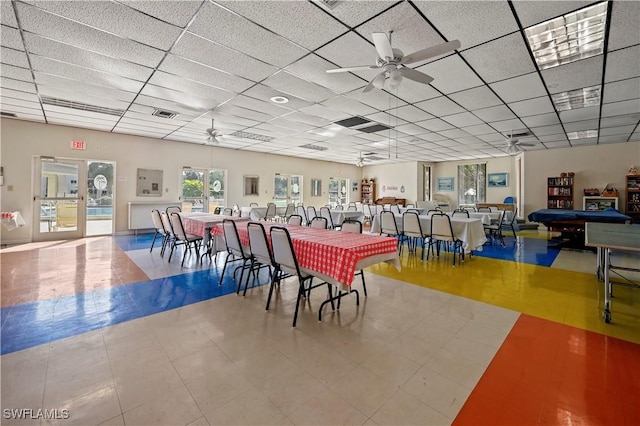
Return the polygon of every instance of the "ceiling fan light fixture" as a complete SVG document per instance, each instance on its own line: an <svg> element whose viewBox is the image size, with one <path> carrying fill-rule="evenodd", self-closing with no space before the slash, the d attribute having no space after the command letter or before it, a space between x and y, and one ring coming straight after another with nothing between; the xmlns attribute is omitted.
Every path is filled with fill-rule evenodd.
<svg viewBox="0 0 640 426"><path fill-rule="evenodd" d="M505 150L506 153L511 154L517 154L523 151L518 145L513 145L514 144L507 146L507 148Z"/></svg>
<svg viewBox="0 0 640 426"><path fill-rule="evenodd" d="M395 69L389 72L389 83L390 87L397 87L401 82L403 78L403 77L401 73L398 69Z"/></svg>

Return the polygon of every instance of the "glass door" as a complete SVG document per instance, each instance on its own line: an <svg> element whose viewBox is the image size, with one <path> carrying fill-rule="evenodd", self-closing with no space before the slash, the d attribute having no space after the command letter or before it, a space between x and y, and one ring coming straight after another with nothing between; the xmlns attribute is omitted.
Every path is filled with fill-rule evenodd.
<svg viewBox="0 0 640 426"><path fill-rule="evenodd" d="M87 161L87 180L86 227L86 236L109 235L113 233L114 219L114 201L115 163L100 161Z"/></svg>
<svg viewBox="0 0 640 426"><path fill-rule="evenodd" d="M290 175L276 174L274 178L274 202L277 207L285 207L289 204L293 204L296 205L302 202L302 176L298 175Z"/></svg>
<svg viewBox="0 0 640 426"><path fill-rule="evenodd" d="M182 194L181 199L183 212L207 212L214 213L217 207L223 208L226 206L225 191L225 183L226 171L217 169L183 169L181 177L182 189Z"/></svg>
<svg viewBox="0 0 640 426"><path fill-rule="evenodd" d="M85 196L86 190L86 181L85 162L78 160L67 160L44 157L39 157L35 159L34 212L33 222L34 226L34 241L44 241L58 239L82 238L85 232L86 204Z"/></svg>
<svg viewBox="0 0 640 426"><path fill-rule="evenodd" d="M349 184L349 179L340 179L330 178L328 187L329 199L329 203L332 206L340 205L347 206L349 202L348 192Z"/></svg>

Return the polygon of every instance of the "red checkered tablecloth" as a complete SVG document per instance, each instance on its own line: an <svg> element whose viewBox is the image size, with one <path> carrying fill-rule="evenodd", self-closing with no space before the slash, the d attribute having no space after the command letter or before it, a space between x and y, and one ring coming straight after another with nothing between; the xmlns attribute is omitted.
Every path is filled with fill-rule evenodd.
<svg viewBox="0 0 640 426"><path fill-rule="evenodd" d="M288 229L299 265L302 267L330 277L340 283L350 285L356 271L356 266L359 261L371 256L393 253L397 254L397 242L395 238L311 228L303 226L286 225L263 222L268 237L271 226L283 226ZM241 244L249 246L248 230L245 223L236 223ZM212 228L212 235L225 235L221 224Z"/></svg>

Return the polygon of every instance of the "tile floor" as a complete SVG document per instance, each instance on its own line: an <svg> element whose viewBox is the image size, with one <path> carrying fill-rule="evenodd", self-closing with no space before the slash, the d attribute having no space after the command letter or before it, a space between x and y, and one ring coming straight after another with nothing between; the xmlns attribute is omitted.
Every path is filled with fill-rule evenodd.
<svg viewBox="0 0 640 426"><path fill-rule="evenodd" d="M149 253L150 236L104 237L3 248L0 252L2 296L1 313L2 328L1 387L2 424L208 425L221 424L513 425L518 424L640 424L640 292L616 285L612 324L601 321L601 286L594 277L594 253L548 249L544 236L521 233L517 242L507 237L507 247L490 246L454 268L447 254L425 262L405 253L401 272L382 264L366 269L368 295L357 307L352 299L345 299L339 311L326 310L322 322L317 322L317 310L325 294L317 288L302 309L296 329L291 327L297 285L290 279L282 285L269 313L264 308L268 287L254 286L245 298L235 295L235 283L229 275L218 288L220 265L197 265L190 256L182 269L179 255L169 263L155 250ZM68 410L69 419L49 419L37 409ZM617 255L613 262L638 266L637 256ZM7 418L19 412L28 419Z"/></svg>

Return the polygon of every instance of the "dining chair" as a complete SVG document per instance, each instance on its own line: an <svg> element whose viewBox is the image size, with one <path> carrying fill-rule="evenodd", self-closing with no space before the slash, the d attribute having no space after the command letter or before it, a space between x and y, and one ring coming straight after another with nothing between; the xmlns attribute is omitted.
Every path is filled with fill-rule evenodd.
<svg viewBox="0 0 640 426"><path fill-rule="evenodd" d="M165 245L165 241L167 237L167 234L161 219L160 212L156 209L152 209L151 212L152 221L154 225L155 230L150 250L152 252L155 243L158 236L160 236L162 245L161 250L161 255L164 250Z"/></svg>
<svg viewBox="0 0 640 426"><path fill-rule="evenodd" d="M267 268L269 275L269 283L272 278L272 271L271 269L274 264L273 257L267 238L266 232L262 223L258 222L249 222L247 225L250 251L251 255L251 263L248 276L252 273L254 274L254 281L258 279L259 271L264 268ZM247 279L242 297L246 296L249 279Z"/></svg>
<svg viewBox="0 0 640 426"><path fill-rule="evenodd" d="M321 207L320 210L320 217L324 218L326 221L328 230L329 229L334 229L335 227L333 221L332 215L330 209L327 207Z"/></svg>
<svg viewBox="0 0 640 426"><path fill-rule="evenodd" d="M395 214L401 214L400 207L399 205L395 204L394 205L390 205L389 210Z"/></svg>
<svg viewBox="0 0 640 426"><path fill-rule="evenodd" d="M298 292L292 327L296 326L300 303L305 294L312 289L327 284L329 295L333 309L334 307L332 293L331 284L324 282L313 285L314 274L310 270L300 267L294 249L289 232L285 227L273 226L270 231L272 250L275 268L273 273L268 297L266 306L266 310L269 310L270 303L278 274L283 273L297 277L298 283Z"/></svg>
<svg viewBox="0 0 640 426"><path fill-rule="evenodd" d="M456 237L453 231L450 218L447 214L443 213L431 215L431 226L429 248L431 248L435 244L438 257L440 253L440 243L446 243L445 247L449 247L449 243L453 245L452 249L453 257L453 264L455 267L456 261L456 252L460 258L460 262L464 261L464 251L462 247L462 241ZM429 252L427 252L427 260L429 256Z"/></svg>
<svg viewBox="0 0 640 426"><path fill-rule="evenodd" d="M492 212L491 208L487 206L482 206L484 207L479 207L477 208L477 212L488 212L488 213Z"/></svg>
<svg viewBox="0 0 640 426"><path fill-rule="evenodd" d="M327 229L327 220L325 217L317 216L312 219L310 223L310 228L323 229Z"/></svg>
<svg viewBox="0 0 640 426"><path fill-rule="evenodd" d="M301 205L300 205L296 207L296 214L300 216L302 219L302 223L303 225L307 225L308 224L308 220L305 207Z"/></svg>
<svg viewBox="0 0 640 426"><path fill-rule="evenodd" d="M303 220L302 216L295 214L291 214L293 215L290 215L287 221L288 224L293 225L297 225L301 226L303 221Z"/></svg>
<svg viewBox="0 0 640 426"><path fill-rule="evenodd" d="M173 213L178 213L182 211L181 207L179 206L170 206L166 208L165 211L169 217Z"/></svg>
<svg viewBox="0 0 640 426"><path fill-rule="evenodd" d="M344 232L348 232L362 234L362 223L354 219L346 219L342 224L340 231ZM367 296L367 292L365 280L363 271L362 269L354 274L354 277L360 274L362 282L365 297Z"/></svg>
<svg viewBox="0 0 640 426"><path fill-rule="evenodd" d="M169 261L170 263L174 249L179 245L184 245L185 249L183 255L181 266L184 266L184 262L186 258L187 252L191 253L191 245L195 248L197 259L199 259L199 244L203 241L203 236L189 234L185 232L181 217L179 214L174 212L169 216L174 234L174 238L169 257Z"/></svg>
<svg viewBox="0 0 640 426"><path fill-rule="evenodd" d="M417 213L408 211L403 214L403 231L409 242L409 252L417 252L417 243L420 242L422 253L422 260L424 260L424 256L425 248L429 234L423 230Z"/></svg>
<svg viewBox="0 0 640 426"><path fill-rule="evenodd" d="M166 246L172 246L175 239L175 234L174 234L170 219L168 215L164 210L160 214L161 220L166 231L167 235L163 247L161 251L161 256L163 256L166 251Z"/></svg>
<svg viewBox="0 0 640 426"><path fill-rule="evenodd" d="M335 210L344 210L344 206L341 204L337 204L334 209Z"/></svg>
<svg viewBox="0 0 640 426"><path fill-rule="evenodd" d="M347 211L353 211L353 212L357 211L357 207L355 205L351 205L347 207Z"/></svg>
<svg viewBox="0 0 640 426"><path fill-rule="evenodd" d="M314 206L308 206L306 209L306 216L307 224L310 224L310 220L311 222L316 216L317 218L317 212Z"/></svg>
<svg viewBox="0 0 640 426"><path fill-rule="evenodd" d="M363 204L363 208L364 220L365 223L371 223L372 219L373 219L374 215L369 204Z"/></svg>
<svg viewBox="0 0 640 426"><path fill-rule="evenodd" d="M398 241L398 247L400 251L400 255L402 252L402 247L404 242L406 238L403 232L399 230L397 226L396 217L394 213L390 211L382 211L380 214L380 219L381 227L380 234L386 234L384 235L395 237Z"/></svg>
<svg viewBox="0 0 640 426"><path fill-rule="evenodd" d="M502 230L505 225L504 221L505 215L505 210L499 210L499 217L497 221L487 225L483 225L485 232L489 238L493 241L500 241L501 246L505 246L504 238L502 232Z"/></svg>
<svg viewBox="0 0 640 426"><path fill-rule="evenodd" d="M276 216L276 206L275 204L270 202L271 203L267 203L267 206L265 214L263 220L268 221L274 221Z"/></svg>
<svg viewBox="0 0 640 426"><path fill-rule="evenodd" d="M233 214L233 209L228 207L222 210L222 215L225 216L232 216Z"/></svg>
<svg viewBox="0 0 640 426"><path fill-rule="evenodd" d="M469 213L466 209L462 209L458 208L453 211L451 217L463 217L468 218L470 217Z"/></svg>
<svg viewBox="0 0 640 426"><path fill-rule="evenodd" d="M517 218L517 207L515 207L513 211L514 212L509 213L511 214L510 220L503 225L503 229L511 229L513 235L517 242L516 229L517 225L518 227ZM507 215L506 211L504 212L505 216Z"/></svg>
<svg viewBox="0 0 640 426"><path fill-rule="evenodd" d="M287 222L290 216L294 214L295 212L295 205L292 203L288 203L290 204L287 204L284 214L280 219L283 222Z"/></svg>
<svg viewBox="0 0 640 426"><path fill-rule="evenodd" d="M252 260L253 259L249 248L245 247L241 244L235 221L228 219L223 219L223 231L226 244L227 255L224 263L222 272L220 276L219 286L221 286L223 281L226 268L229 263L236 262L242 262L240 266L235 269L233 274L235 278L239 269L240 271L240 277L238 281L236 294L239 293L244 275L244 271L250 269ZM250 278L248 273L247 280Z"/></svg>
<svg viewBox="0 0 640 426"><path fill-rule="evenodd" d="M249 202L249 207L258 207L259 205L259 204L255 202L251 202L250 204Z"/></svg>

